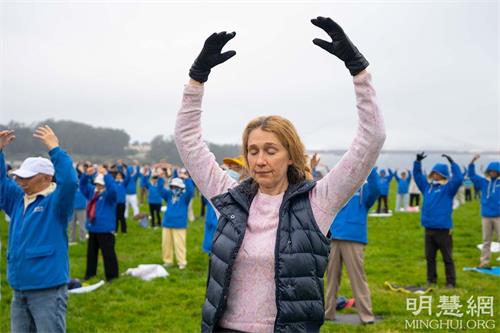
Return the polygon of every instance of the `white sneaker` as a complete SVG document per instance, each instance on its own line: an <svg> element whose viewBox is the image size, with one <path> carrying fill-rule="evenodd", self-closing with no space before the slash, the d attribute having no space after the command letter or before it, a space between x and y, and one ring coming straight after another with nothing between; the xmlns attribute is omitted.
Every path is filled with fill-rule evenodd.
<svg viewBox="0 0 500 333"><path fill-rule="evenodd" d="M171 263L164 263L162 266L166 268L169 268L173 266L173 264Z"/></svg>
<svg viewBox="0 0 500 333"><path fill-rule="evenodd" d="M181 270L182 270L186 269L186 265L180 265L177 267Z"/></svg>

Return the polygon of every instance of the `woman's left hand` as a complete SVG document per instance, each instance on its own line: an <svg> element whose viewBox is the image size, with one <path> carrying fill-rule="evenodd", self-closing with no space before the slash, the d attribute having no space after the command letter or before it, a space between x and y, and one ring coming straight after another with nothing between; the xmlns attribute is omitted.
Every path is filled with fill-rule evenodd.
<svg viewBox="0 0 500 333"><path fill-rule="evenodd" d="M341 27L334 21L331 18L319 17L311 20L314 25L322 29L331 37L332 41L330 42L317 38L313 40L314 44L322 48L328 52L336 56L343 61L353 77L363 71L369 64L369 63L350 40Z"/></svg>

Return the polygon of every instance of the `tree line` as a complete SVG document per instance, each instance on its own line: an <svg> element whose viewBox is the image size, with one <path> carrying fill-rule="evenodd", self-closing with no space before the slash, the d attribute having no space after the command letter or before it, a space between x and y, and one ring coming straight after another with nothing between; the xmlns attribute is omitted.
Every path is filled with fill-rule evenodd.
<svg viewBox="0 0 500 333"><path fill-rule="evenodd" d="M20 159L29 156L43 155L47 152L38 140L33 139L32 135L36 127L42 124L46 124L52 128L59 138L62 148L79 159L101 160L135 158L135 152L127 149L131 138L123 129L96 127L86 124L73 121L49 119L45 121L31 124L25 124L17 122L11 122L5 125L0 124L0 130L11 129L16 130L16 140L10 145L6 149L10 157L15 156ZM158 134L150 143L151 149L145 156L146 161L153 161L166 160L173 164L182 164L173 137L165 137ZM220 163L224 157L240 155L241 150L240 145L230 144L221 145L208 143L210 148Z"/></svg>

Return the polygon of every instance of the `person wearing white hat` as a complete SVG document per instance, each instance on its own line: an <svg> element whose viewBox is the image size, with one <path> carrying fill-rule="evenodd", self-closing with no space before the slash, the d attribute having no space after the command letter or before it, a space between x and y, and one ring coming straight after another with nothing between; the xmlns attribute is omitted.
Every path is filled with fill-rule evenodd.
<svg viewBox="0 0 500 333"><path fill-rule="evenodd" d="M0 206L11 218L7 256L7 275L9 284L14 290L11 306L11 332L66 332L67 285L69 278L69 267L67 225L73 213L73 204L77 187L77 175L71 157L59 147L59 140L50 127L42 126L37 128L33 136L41 140L49 151L50 160L40 157L31 157L26 159L19 169L12 171L15 181L7 177L3 149L16 139L13 129L0 131ZM52 182L56 175L56 183Z"/></svg>

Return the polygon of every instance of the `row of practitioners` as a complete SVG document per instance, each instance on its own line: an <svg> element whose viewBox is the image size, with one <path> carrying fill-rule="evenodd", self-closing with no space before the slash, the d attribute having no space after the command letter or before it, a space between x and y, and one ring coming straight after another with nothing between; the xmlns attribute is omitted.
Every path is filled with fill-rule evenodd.
<svg viewBox="0 0 500 333"><path fill-rule="evenodd" d="M327 237L334 219L367 178L376 162L385 140L384 120L377 104L371 76L366 70L368 62L347 36L342 28L330 18L318 17L310 21L325 32L331 40L314 39L314 44L342 61L352 75L360 129L339 164L322 179L314 183L305 159L305 148L292 123L281 116L265 116L254 119L246 127L243 134L243 155L250 177L240 183L220 168L202 137L201 108L204 86L212 69L236 55L235 51L221 52L226 43L235 37L235 33L214 33L205 42L202 50L190 69L190 82L185 86L181 108L177 116L175 135L176 145L184 164L201 192L213 205L218 221L212 243L205 301L202 310L201 331L206 332L230 331L257 332L319 332L325 317L325 305L323 291L323 276L327 268L331 244ZM69 156L50 140L49 153L57 173L57 186L52 193L43 193L50 185L50 172L26 167L30 175L20 172L18 185L8 179L0 168L1 206L12 218L9 240L8 269L9 283L15 289L11 317L13 331L28 331L33 330L59 332L65 331L66 301L43 302L43 310L34 305L34 297L40 298L41 290L45 299L65 297L68 278L67 238L66 230L78 181ZM10 131L1 131L0 148L11 142L15 135ZM43 187L32 190L35 175L46 182ZM25 193L36 198L33 204L28 201L24 215ZM96 197L94 188L95 211L101 194ZM106 172L101 170L103 181L106 187ZM66 201L66 207L60 204L61 194ZM17 195L5 196L11 188ZM65 305L52 308L50 304ZM439 185L432 185L431 192ZM39 311L45 311L42 319Z"/></svg>
<svg viewBox="0 0 500 333"><path fill-rule="evenodd" d="M393 172L390 168L386 170L382 168L379 172L380 184L380 194L376 210L377 213L388 213L388 201L391 179L395 179L397 183L397 187L395 211L419 211L421 191L414 178L411 171L402 171L400 174L397 170ZM477 182L473 182L465 167L463 171L464 175L462 185L457 193L455 203L455 207L466 202L472 200L472 189L475 189L474 198L480 198L481 190Z"/></svg>
<svg viewBox="0 0 500 333"><path fill-rule="evenodd" d="M128 211L131 207L135 218L141 217L139 210L137 198L137 181L140 181L139 187L141 192L147 200L149 208L149 215L151 218L151 227L155 228L161 226L161 212L162 198L156 187L158 179L162 177L169 179L177 178L188 179L189 176L186 170L182 168L177 169L161 168L150 169L148 164L141 168L136 161L134 166L126 166L119 160L117 164L113 165L108 168L116 183L117 198L116 211L116 232L127 233L127 223ZM86 233L85 225L88 200L78 189L74 203L74 215L70 222L70 243L85 239ZM90 162L77 164L76 170L80 180L89 168L96 169ZM194 220L192 209L192 204L190 204L188 212L189 220Z"/></svg>
<svg viewBox="0 0 500 333"><path fill-rule="evenodd" d="M101 250L103 255L106 278L109 280L118 277L118 264L115 251L115 237L114 233L117 228L117 212L123 211L119 209L120 193L125 191L121 172L115 172L113 178L112 173L102 166L96 172L91 166L80 179L80 190L88 202L86 209L87 217L86 227L89 233L87 257L87 267L85 280L96 274L98 251ZM162 255L165 265L173 265L174 247L179 267L183 269L187 266L186 253L186 242L187 214L188 208L194 193L194 182L189 178L172 178L169 182L168 187L165 187L165 178L156 175L146 182L149 192L150 203L158 207L157 214L164 199L168 205L162 221L163 232L162 239Z"/></svg>

